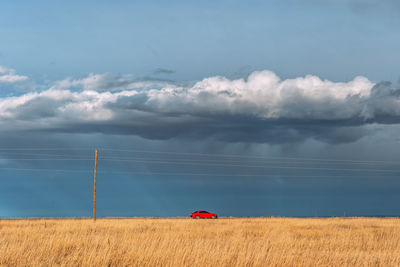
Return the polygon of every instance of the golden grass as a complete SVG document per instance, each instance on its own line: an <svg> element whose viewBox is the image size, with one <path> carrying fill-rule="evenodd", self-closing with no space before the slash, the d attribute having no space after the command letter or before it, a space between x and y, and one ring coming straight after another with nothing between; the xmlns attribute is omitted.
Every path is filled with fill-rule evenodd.
<svg viewBox="0 0 400 267"><path fill-rule="evenodd" d="M65 219L61 220L50 219L34 220L0 220L0 266L400 266L400 219L358 218L301 219L297 218L233 218L212 220L174 219L100 219L95 222L88 220Z"/></svg>

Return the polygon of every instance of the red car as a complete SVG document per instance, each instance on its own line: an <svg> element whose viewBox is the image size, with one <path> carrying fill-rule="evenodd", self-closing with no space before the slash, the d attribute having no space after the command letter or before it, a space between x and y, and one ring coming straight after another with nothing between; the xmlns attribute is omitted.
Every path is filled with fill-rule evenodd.
<svg viewBox="0 0 400 267"><path fill-rule="evenodd" d="M199 219L202 218L209 218L214 219L218 218L218 215L214 213L211 213L207 211L201 210L197 211L196 211L192 213L191 213L190 217L193 218Z"/></svg>

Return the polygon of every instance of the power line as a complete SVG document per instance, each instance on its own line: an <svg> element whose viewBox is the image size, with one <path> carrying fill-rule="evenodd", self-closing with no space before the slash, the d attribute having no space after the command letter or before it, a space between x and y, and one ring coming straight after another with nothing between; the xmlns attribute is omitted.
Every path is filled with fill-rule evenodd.
<svg viewBox="0 0 400 267"><path fill-rule="evenodd" d="M249 177L247 176L256 177L272 177L276 178L285 177L290 177L297 178L295 177L306 178L337 178L356 177L352 175L296 175L264 174L223 174L201 173L176 173L154 172L133 172L135 171L130 172L126 171L122 172L118 171L117 172L113 171L102 171L103 174L118 174L118 173L122 174L145 175L150 175L173 176L218 176L241 177ZM377 177L374 175L365 175L362 177ZM388 178L393 176L387 175Z"/></svg>
<svg viewBox="0 0 400 267"><path fill-rule="evenodd" d="M100 160L105 161L124 162L151 163L163 164L182 165L199 165L203 166L226 167L256 168L277 169L291 169L314 170L341 171L362 171L383 172L400 173L400 170L376 169L360 169L338 168L332 168L312 167L290 166L263 165L253 165L235 164L215 163L211 163L192 161L193 162L188 161L154 160L132 159L101 158ZM94 159L86 158L28 158L30 159L24 158L0 158L0 160L30 161L91 161Z"/></svg>
<svg viewBox="0 0 400 267"><path fill-rule="evenodd" d="M0 151L42 151L65 150L74 150L89 151L93 151L94 148L72 148L58 147L54 147L52 148L0 148Z"/></svg>
<svg viewBox="0 0 400 267"><path fill-rule="evenodd" d="M24 153L6 152L8 153L1 156L12 155L19 156L17 155L26 156L44 156L65 157L70 157L75 155L67 154L54 154L32 153ZM224 162L236 163L240 163L244 161L241 161L229 159L198 159L178 158L173 158L177 160L188 161L192 161L211 162L215 162L216 160ZM167 158L114 158L102 157L102 159L129 160L164 160ZM369 164L373 165L378 164L397 164L397 162L376 162L372 163L368 162L363 162L359 161L361 162L344 162L342 163L349 164ZM258 161L269 162L275 162L281 160L279 159L254 159ZM288 163L303 164L304 164L309 162L301 162L304 160L296 159L298 160L294 160L288 161ZM5 152L0 151L0 155ZM330 163L334 164L332 162L328 162L326 163ZM261 162L256 162L259 163L263 163Z"/></svg>
<svg viewBox="0 0 400 267"><path fill-rule="evenodd" d="M348 169L328 168L310 167L306 167L276 166L244 165L236 164L238 165L232 164L219 164L191 162L161 161L156 161L134 160L119 160L105 159L101 159L105 161L128 162L153 163L167 164L178 165L178 164L185 165L199 165L204 166L227 167L234 167L251 168L255 168L278 169L293 169L314 170L318 170L341 171L364 171L381 172L385 172L400 173L400 170L388 170L366 169Z"/></svg>
<svg viewBox="0 0 400 267"><path fill-rule="evenodd" d="M90 170L74 170L56 169L46 169L28 168L0 168L0 170L7 170L24 171L47 171L64 172L79 172L90 173Z"/></svg>
<svg viewBox="0 0 400 267"><path fill-rule="evenodd" d="M339 162L353 162L358 163L363 162L368 163L366 162L373 163L385 163L389 162L395 164L399 164L400 162L392 161L387 161L365 160L356 160L328 159L310 158L288 157L274 157L252 156L247 156L231 154L221 154L199 153L180 152L168 151L161 151L139 150L133 150L117 149L103 148L100 150L108 151L131 152L144 153L157 154L180 155L204 156L227 157L243 158L256 159L277 159L275 160L284 159L295 160L312 161L316 161Z"/></svg>
<svg viewBox="0 0 400 267"><path fill-rule="evenodd" d="M51 158L39 158L41 159L33 158L28 158L30 159L24 158L0 158L0 160L8 160L25 161L39 161L43 160L48 161L76 161L74 160L81 161L91 161L94 159L80 158L71 158L73 159L67 158L55 158L57 159Z"/></svg>
<svg viewBox="0 0 400 267"><path fill-rule="evenodd" d="M113 158L103 157L99 160L112 161L135 161L140 162L138 161L149 162L161 162L165 160L169 162L178 162L176 163L183 162L181 163L190 162L205 162L205 163L209 162L213 163L216 161L223 163L242 163L242 161L233 160L227 159L215 159L211 160L205 159L195 159L179 158L175 158L171 160L167 158ZM0 160L30 161L39 161L43 160L48 161L64 161L62 160L71 161L75 161L73 160L82 161L90 161L94 159L88 158L78 158L73 158L0 158ZM50 154L46 154L18 153L10 153L14 155L50 156L63 157L70 156L72 155ZM395 164L393 163L384 162L378 163L360 162L354 163L356 162L342 162L345 164L358 164L368 165L385 164ZM287 163L298 164L308 164L308 162L288 162ZM270 164L274 164L277 160L273 161L265 160ZM264 162L254 162L257 164L260 164ZM332 164L334 162L326 162ZM286 162L278 162L281 163L286 163Z"/></svg>
<svg viewBox="0 0 400 267"><path fill-rule="evenodd" d="M103 171L102 174L122 174L145 175L172 176L194 176L227 177L261 177L284 178L359 178L352 175L292 175L270 174L224 174L202 173L177 173L155 172L147 172L111 171ZM89 173L93 172L90 170L76 170L54 169L48 169L26 168L0 168L0 170L30 171L37 171L60 172L70 172ZM374 175L365 175L362 177L377 177ZM386 177L392 177L394 176L386 175Z"/></svg>
<svg viewBox="0 0 400 267"><path fill-rule="evenodd" d="M146 153L155 154L178 155L184 155L186 156L190 155L195 156L206 156L236 158L243 158L265 160L284 160L307 161L335 162L342 162L365 163L371 163L394 164L399 164L400 162L394 161L363 160L356 160L334 159L308 158L294 157L275 157L253 156L248 156L233 154L223 154L201 153L184 152L168 151L162 151L140 150L114 149L108 148L101 148L100 151L110 151L127 152ZM0 148L0 151L52 151L57 150L86 151L93 151L94 148L74 148L54 147L49 148Z"/></svg>
<svg viewBox="0 0 400 267"><path fill-rule="evenodd" d="M67 154L46 154L38 153L40 154L36 153L12 153L14 152L10 153L4 154L4 152L0 152L0 154L1 156L12 155L30 156L55 156L59 157L64 156L64 157L69 156L73 156L75 155Z"/></svg>
<svg viewBox="0 0 400 267"><path fill-rule="evenodd" d="M255 168L276 169L286 169L309 170L334 171L362 171L379 172L400 173L400 170L386 169L371 169L349 168L336 168L314 167L292 166L287 166L265 165L267 164L259 165L237 164L228 164L231 163L242 163L241 161L237 161L224 159L218 159L226 162L219 162L215 163L215 160L201 159L184 159L180 158L171 160L162 158L106 158L99 158L103 161L120 162L131 162L155 164L187 165L193 165L221 167ZM0 160L21 161L92 161L92 158L0 158ZM172 153L181 155L188 154L193 155L198 153L163 152L160 151L145 151L151 153ZM30 155L45 156L43 155L54 156L65 156L67 155L53 154L34 154L30 153ZM352 161L350 162L365 163L372 161ZM144 151L142 150L122 150L125 151ZM306 164L303 162L298 162L294 164ZM209 154L200 154L204 156ZM245 157L249 159L254 157ZM17 169L15 168L7 168L10 169Z"/></svg>
<svg viewBox="0 0 400 267"><path fill-rule="evenodd" d="M122 160L120 161L131 160L140 160L157 161L161 161L166 160L171 161L194 162L209 162L213 163L217 161L224 163L243 163L243 161L234 160L228 159L199 159L177 158L170 159L166 158L122 158L104 157L99 158L102 160L113 160L117 161ZM254 162L261 165L264 161L271 164L276 163L282 163L303 164L310 164L314 162L303 162L299 161L291 162L277 162L277 160L272 160L266 159L268 160L258 161ZM360 165L358 164L367 165L374 165L381 164L381 163L358 162L357 163L351 162L343 162L343 164L353 164ZM334 164L338 162L336 162L326 162L326 164ZM396 163L390 163L382 162L382 164L394 164Z"/></svg>

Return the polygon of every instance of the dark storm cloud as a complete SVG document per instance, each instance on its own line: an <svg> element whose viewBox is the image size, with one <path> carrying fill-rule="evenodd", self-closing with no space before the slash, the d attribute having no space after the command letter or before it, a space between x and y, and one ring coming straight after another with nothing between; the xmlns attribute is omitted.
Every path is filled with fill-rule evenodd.
<svg viewBox="0 0 400 267"><path fill-rule="evenodd" d="M224 77L209 77L189 87L181 87L170 83L158 89L145 89L126 76L95 75L79 80L70 80L45 91L28 93L19 97L0 99L0 122L2 130L68 133L99 133L117 135L134 135L153 140L179 139L196 140L212 139L225 142L264 143L279 144L300 142L310 138L330 143L342 143L353 142L370 133L369 124L400 124L400 89L391 83L385 82L374 84L364 77L358 77L351 81L343 83L337 83L320 79L315 76L309 76L285 80L280 80L272 71L253 72L247 79L230 80ZM109 91L107 86L115 88L123 85L137 88L114 91ZM68 86L82 88L78 92L69 90ZM105 89L98 93L99 88Z"/></svg>
<svg viewBox="0 0 400 267"><path fill-rule="evenodd" d="M32 100L25 103L19 107L15 111L15 118L22 120L31 120L55 117L57 113L57 109L60 104L59 102L51 101L53 100L48 98L42 97L38 97Z"/></svg>

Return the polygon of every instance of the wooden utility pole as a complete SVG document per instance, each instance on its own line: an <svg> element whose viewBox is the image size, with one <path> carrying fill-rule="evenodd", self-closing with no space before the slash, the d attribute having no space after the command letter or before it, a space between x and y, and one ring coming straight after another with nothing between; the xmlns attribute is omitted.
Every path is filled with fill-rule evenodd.
<svg viewBox="0 0 400 267"><path fill-rule="evenodd" d="M95 153L95 161L94 178L94 194L93 211L93 218L95 222L96 220L96 188L97 172L97 163L98 155L98 151L96 148Z"/></svg>

